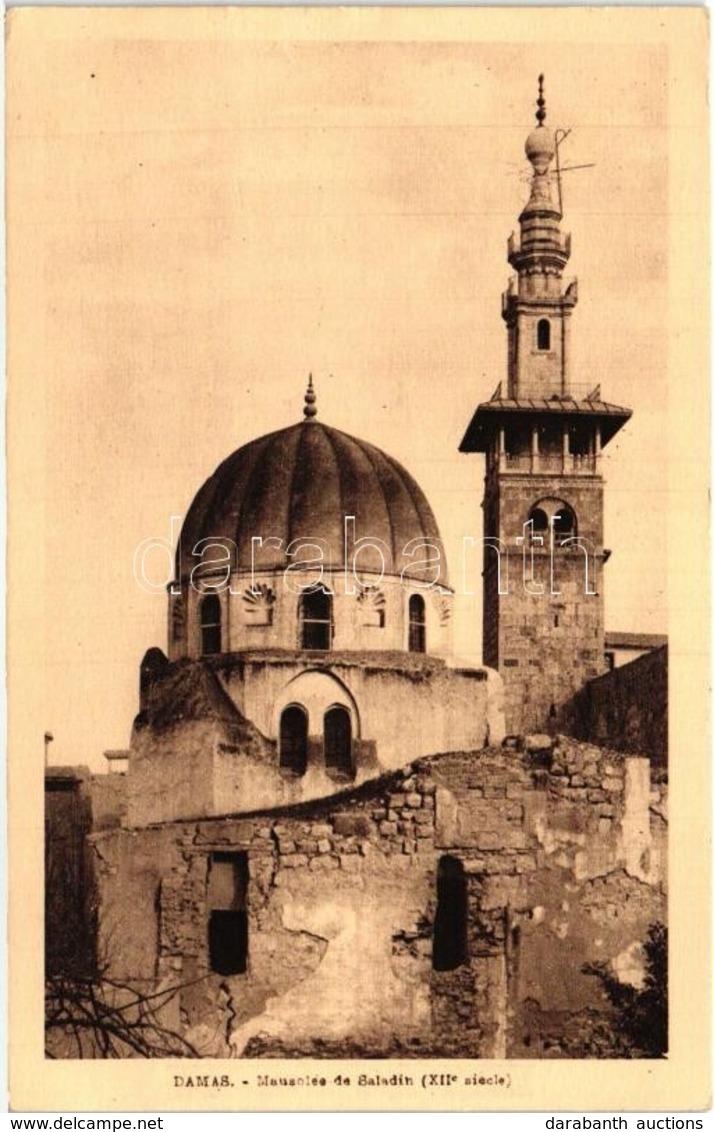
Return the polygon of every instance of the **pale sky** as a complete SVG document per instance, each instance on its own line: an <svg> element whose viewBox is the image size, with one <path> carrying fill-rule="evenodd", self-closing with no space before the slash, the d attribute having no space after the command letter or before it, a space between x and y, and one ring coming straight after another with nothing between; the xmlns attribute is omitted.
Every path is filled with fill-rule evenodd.
<svg viewBox="0 0 714 1132"><path fill-rule="evenodd" d="M185 23L159 37L159 20L123 20L118 11L84 25L80 13L24 40L22 22L11 26L9 96L9 293L11 457L29 453L14 483L31 512L21 537L35 537L43 598L27 608L28 626L43 636L47 690L37 732L53 731L52 762L104 766L102 750L127 745L138 704L138 665L148 646L166 647L166 600L139 590L131 571L134 548L150 535L168 535L171 515L185 515L194 493L222 459L254 437L299 420L308 371L314 373L320 420L382 447L414 474L433 507L446 547L453 584L460 589L460 539L481 534L482 458L456 451L473 411L505 376L506 338L499 299L510 275L505 244L527 195L523 143L532 126L537 74L545 71L549 126L573 128L561 154L565 165L594 164L564 177L565 230L573 234L569 274L579 278L579 302L572 324L575 380L635 414L606 450L605 545L613 550L604 582L607 629L667 632L664 512L667 506L668 186L667 55L658 45L448 42L245 42L217 17L198 38ZM480 661L480 598L459 598L457 652Z"/></svg>

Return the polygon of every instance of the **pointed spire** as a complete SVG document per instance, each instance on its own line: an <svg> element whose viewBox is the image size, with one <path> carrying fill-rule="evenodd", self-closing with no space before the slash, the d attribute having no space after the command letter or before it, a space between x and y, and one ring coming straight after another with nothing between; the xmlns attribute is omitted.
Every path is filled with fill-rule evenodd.
<svg viewBox="0 0 714 1132"><path fill-rule="evenodd" d="M305 402L303 411L304 417L306 422L312 421L317 415L316 400L313 384L312 374L310 374L307 389L304 400Z"/></svg>
<svg viewBox="0 0 714 1132"><path fill-rule="evenodd" d="M535 115L538 125L542 126L546 118L545 100L544 93L544 74L541 73L538 77L538 95L537 104L538 108Z"/></svg>

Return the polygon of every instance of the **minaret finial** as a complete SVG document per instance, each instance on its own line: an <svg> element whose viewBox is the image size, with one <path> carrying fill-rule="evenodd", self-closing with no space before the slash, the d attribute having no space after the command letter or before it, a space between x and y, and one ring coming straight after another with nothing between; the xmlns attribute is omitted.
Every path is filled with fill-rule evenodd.
<svg viewBox="0 0 714 1132"><path fill-rule="evenodd" d="M316 399L313 384L312 374L310 374L306 393L304 399L305 403L303 411L305 421L311 421L317 416Z"/></svg>
<svg viewBox="0 0 714 1132"><path fill-rule="evenodd" d="M542 126L546 116L544 89L544 74L541 73L538 77L538 95L537 104L538 108L535 116L539 126Z"/></svg>

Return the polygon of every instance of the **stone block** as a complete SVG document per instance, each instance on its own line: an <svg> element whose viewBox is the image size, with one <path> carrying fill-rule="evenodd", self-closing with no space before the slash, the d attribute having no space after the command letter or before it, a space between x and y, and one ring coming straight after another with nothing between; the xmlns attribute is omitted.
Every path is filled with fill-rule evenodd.
<svg viewBox="0 0 714 1132"><path fill-rule="evenodd" d="M397 825L395 822L385 821L380 822L379 831L382 836L387 837L393 836L397 834Z"/></svg>
<svg viewBox="0 0 714 1132"><path fill-rule="evenodd" d="M329 856L323 856L319 857L311 858L309 866L312 871L330 870L339 868L340 861L335 857Z"/></svg>
<svg viewBox="0 0 714 1132"><path fill-rule="evenodd" d="M416 792L407 794L406 799L406 805L411 808L414 809L421 807L422 803L422 796Z"/></svg>
<svg viewBox="0 0 714 1132"><path fill-rule="evenodd" d="M553 746L553 740L551 736L543 733L527 734L524 739L524 747L527 752L539 752L550 751Z"/></svg>
<svg viewBox="0 0 714 1132"><path fill-rule="evenodd" d="M313 824L310 829L310 833L313 838L320 839L331 836L333 831L331 826L327 824Z"/></svg>
<svg viewBox="0 0 714 1132"><path fill-rule="evenodd" d="M346 836L368 837L371 830L371 823L366 814L337 814L333 820L334 832L339 835Z"/></svg>
<svg viewBox="0 0 714 1132"><path fill-rule="evenodd" d="M482 830L474 833L473 842L478 849L483 850L497 850L504 847L503 842L503 835L498 833Z"/></svg>
<svg viewBox="0 0 714 1132"><path fill-rule="evenodd" d="M318 841L317 848L319 854L328 854L331 850L331 843L328 839L323 839Z"/></svg>
<svg viewBox="0 0 714 1132"><path fill-rule="evenodd" d="M292 855L281 857L280 864L282 868L294 868L307 866L308 862L308 857L303 854L294 853Z"/></svg>
<svg viewBox="0 0 714 1132"><path fill-rule="evenodd" d="M602 788L609 793L621 793L624 789L624 784L622 778L616 777L607 777L603 779Z"/></svg>
<svg viewBox="0 0 714 1132"><path fill-rule="evenodd" d="M515 867L518 873L529 872L534 872L537 868L537 861L535 856L530 854L519 854L516 859Z"/></svg>

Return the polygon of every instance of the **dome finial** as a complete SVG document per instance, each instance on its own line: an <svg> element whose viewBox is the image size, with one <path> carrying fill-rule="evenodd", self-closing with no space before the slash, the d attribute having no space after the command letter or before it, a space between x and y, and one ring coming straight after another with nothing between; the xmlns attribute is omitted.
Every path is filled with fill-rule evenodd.
<svg viewBox="0 0 714 1132"><path fill-rule="evenodd" d="M306 393L304 399L305 403L303 411L305 421L311 421L317 416L316 401L316 396L314 391L312 374L310 374Z"/></svg>
<svg viewBox="0 0 714 1132"><path fill-rule="evenodd" d="M546 116L544 89L544 75L542 72L538 77L538 95L537 104L538 108L535 116L539 126L542 126Z"/></svg>

